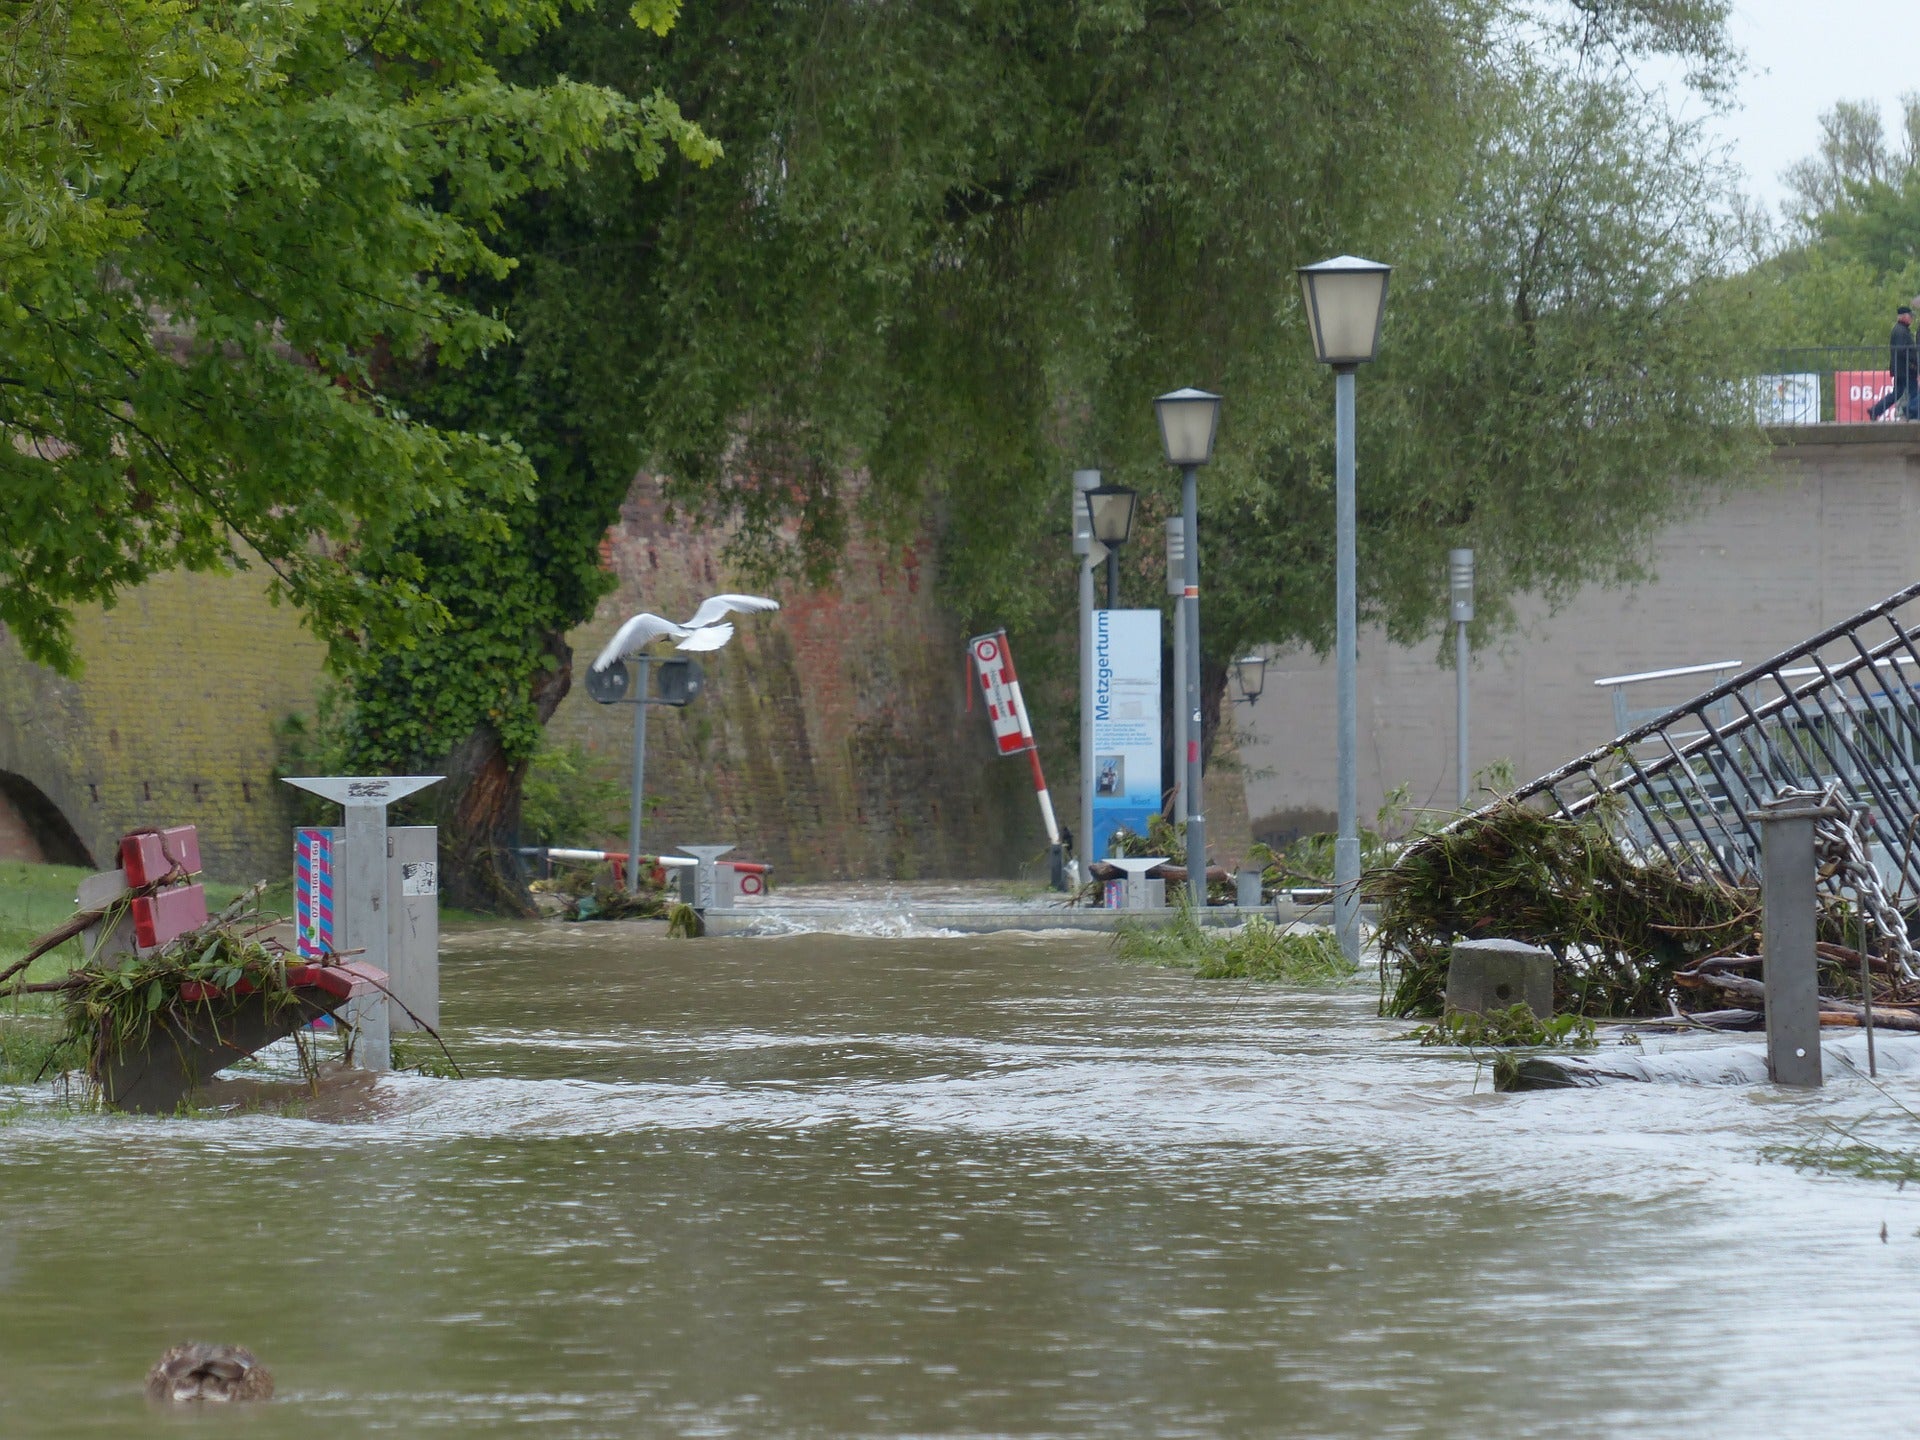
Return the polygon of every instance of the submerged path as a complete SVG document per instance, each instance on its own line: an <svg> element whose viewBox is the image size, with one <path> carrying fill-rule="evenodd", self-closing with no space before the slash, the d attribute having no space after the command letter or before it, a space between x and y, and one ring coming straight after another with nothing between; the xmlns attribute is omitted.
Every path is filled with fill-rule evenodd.
<svg viewBox="0 0 1920 1440"><path fill-rule="evenodd" d="M448 937L443 1015L470 1079L383 1078L342 1123L262 1114L190 1121L53 1114L27 1102L0 1127L0 1435L53 1439L151 1433L138 1379L167 1344L193 1338L246 1344L275 1370L281 1398L250 1419L247 1437L1020 1434L1572 1436L1906 1433L1920 1398L1902 1343L1920 1326L1920 1194L1761 1163L1761 1149L1892 1107L1860 1084L1812 1094L1654 1086L1496 1097L1459 1057L1392 1041L1406 1025L1374 1018L1372 989L1295 994L1121 964L1093 937L664 939L624 925L471 929ZM1889 1093L1920 1107L1920 1082L1894 1076Z"/></svg>

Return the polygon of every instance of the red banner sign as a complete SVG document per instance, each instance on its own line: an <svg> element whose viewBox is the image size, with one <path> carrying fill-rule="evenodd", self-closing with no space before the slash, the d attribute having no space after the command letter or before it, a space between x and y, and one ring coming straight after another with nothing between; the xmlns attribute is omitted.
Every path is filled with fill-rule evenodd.
<svg viewBox="0 0 1920 1440"><path fill-rule="evenodd" d="M1835 373L1835 419L1837 423L1863 423L1875 418L1870 413L1873 405L1893 388L1893 378L1884 371L1844 371Z"/></svg>

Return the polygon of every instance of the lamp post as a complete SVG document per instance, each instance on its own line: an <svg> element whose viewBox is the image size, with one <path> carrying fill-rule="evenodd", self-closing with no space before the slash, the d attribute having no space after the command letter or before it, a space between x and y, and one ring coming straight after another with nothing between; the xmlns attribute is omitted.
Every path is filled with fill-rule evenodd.
<svg viewBox="0 0 1920 1440"><path fill-rule="evenodd" d="M1257 655L1248 655L1234 662L1234 675L1240 693L1237 699L1251 705L1256 704L1264 688L1265 657Z"/></svg>
<svg viewBox="0 0 1920 1440"><path fill-rule="evenodd" d="M601 704L632 703L636 708L631 770L626 885L628 893L638 895L640 887L640 851L643 811L647 705L656 704L683 707L699 694L705 677L697 662L683 657L660 662L660 695L651 694L652 657L643 649L630 658L637 663L637 684L623 663L587 671L586 686L590 698Z"/></svg>
<svg viewBox="0 0 1920 1440"><path fill-rule="evenodd" d="M1138 493L1123 486L1101 484L1084 492L1093 538L1106 548L1107 588L1107 610L1116 608L1118 576L1118 550L1128 542Z"/></svg>
<svg viewBox="0 0 1920 1440"><path fill-rule="evenodd" d="M1165 460L1182 471L1184 579L1179 616L1186 635L1185 693L1183 706L1188 726L1184 754L1187 783L1186 858L1188 873L1188 892L1197 905L1206 905L1206 850L1201 768L1202 737L1199 610L1199 549L1197 531L1197 469L1211 461L1222 397L1189 386L1155 398Z"/></svg>
<svg viewBox="0 0 1920 1440"><path fill-rule="evenodd" d="M1088 865L1092 860L1094 770L1093 745L1094 672L1093 655L1093 629L1095 544L1093 540L1090 513L1081 495L1101 485L1101 472L1096 469L1084 469L1073 472L1073 552L1081 558L1079 581L1080 663L1080 784L1079 827L1074 846L1077 882L1083 886L1089 877Z"/></svg>
<svg viewBox="0 0 1920 1440"><path fill-rule="evenodd" d="M1449 573L1451 617L1456 627L1457 732L1457 779L1459 807L1464 810L1468 804L1470 777L1469 742L1469 654L1468 625L1474 617L1474 584L1475 562L1473 549L1460 548L1449 551Z"/></svg>
<svg viewBox="0 0 1920 1440"><path fill-rule="evenodd" d="M1360 849L1357 824L1357 625L1355 463L1355 370L1375 358L1391 266L1343 255L1298 270L1317 361L1332 367L1336 376L1336 641L1338 757L1334 912L1337 941L1348 960L1357 964L1360 954L1359 913Z"/></svg>
<svg viewBox="0 0 1920 1440"><path fill-rule="evenodd" d="M1186 635L1183 615L1178 612L1178 601L1185 591L1184 519L1180 515L1166 519L1167 593L1177 602L1174 627L1174 702L1172 706L1174 725L1174 818L1177 825L1187 821L1187 791L1185 756L1187 733L1187 711L1183 701L1186 670Z"/></svg>

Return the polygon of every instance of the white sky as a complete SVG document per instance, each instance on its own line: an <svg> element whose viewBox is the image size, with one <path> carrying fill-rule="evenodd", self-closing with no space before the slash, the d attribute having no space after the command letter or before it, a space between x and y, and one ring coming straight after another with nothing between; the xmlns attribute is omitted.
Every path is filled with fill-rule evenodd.
<svg viewBox="0 0 1920 1440"><path fill-rule="evenodd" d="M1896 132L1896 97L1907 90L1920 90L1920 71L1906 51L1920 38L1920 4L1906 0L1736 0L1730 27L1734 42L1746 51L1749 72L1739 86L1736 109L1714 126L1748 176L1747 190L1775 214L1785 194L1778 172L1816 148L1818 115L1839 100L1878 100L1891 138Z"/></svg>

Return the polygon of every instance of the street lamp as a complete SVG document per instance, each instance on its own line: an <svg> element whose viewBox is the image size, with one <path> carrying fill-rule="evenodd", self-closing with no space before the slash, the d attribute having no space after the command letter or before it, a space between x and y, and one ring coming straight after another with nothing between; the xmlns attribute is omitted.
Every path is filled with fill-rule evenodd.
<svg viewBox="0 0 1920 1440"><path fill-rule="evenodd" d="M1457 779L1459 806L1465 810L1469 794L1469 654L1468 625L1474 618L1475 555L1471 548L1449 550L1450 615L1456 626L1457 751Z"/></svg>
<svg viewBox="0 0 1920 1440"><path fill-rule="evenodd" d="M1197 468L1210 462L1216 433L1221 397L1195 388L1183 388L1155 398L1155 405L1166 462L1181 469L1183 477L1183 554L1185 573L1179 619L1186 636L1184 711L1187 716L1185 767L1187 779L1186 855L1189 893L1201 907L1206 903L1206 854L1201 775L1202 726L1201 709L1199 601L1199 547L1197 531Z"/></svg>
<svg viewBox="0 0 1920 1440"><path fill-rule="evenodd" d="M1240 693L1238 698L1251 706L1256 704L1264 688L1265 657L1258 655L1248 655L1234 662L1235 677Z"/></svg>
<svg viewBox="0 0 1920 1440"><path fill-rule="evenodd" d="M1123 486L1103 484L1084 492L1093 536L1106 550L1107 580L1107 609L1115 609L1118 577L1118 550L1128 542L1138 496L1136 492Z"/></svg>
<svg viewBox="0 0 1920 1440"><path fill-rule="evenodd" d="M1345 957L1357 964L1360 956L1359 911L1360 849L1357 824L1357 643L1355 451L1355 369L1376 357L1391 266L1351 256L1342 256L1298 269L1316 358L1336 373L1336 640L1338 760L1334 914L1336 935Z"/></svg>

